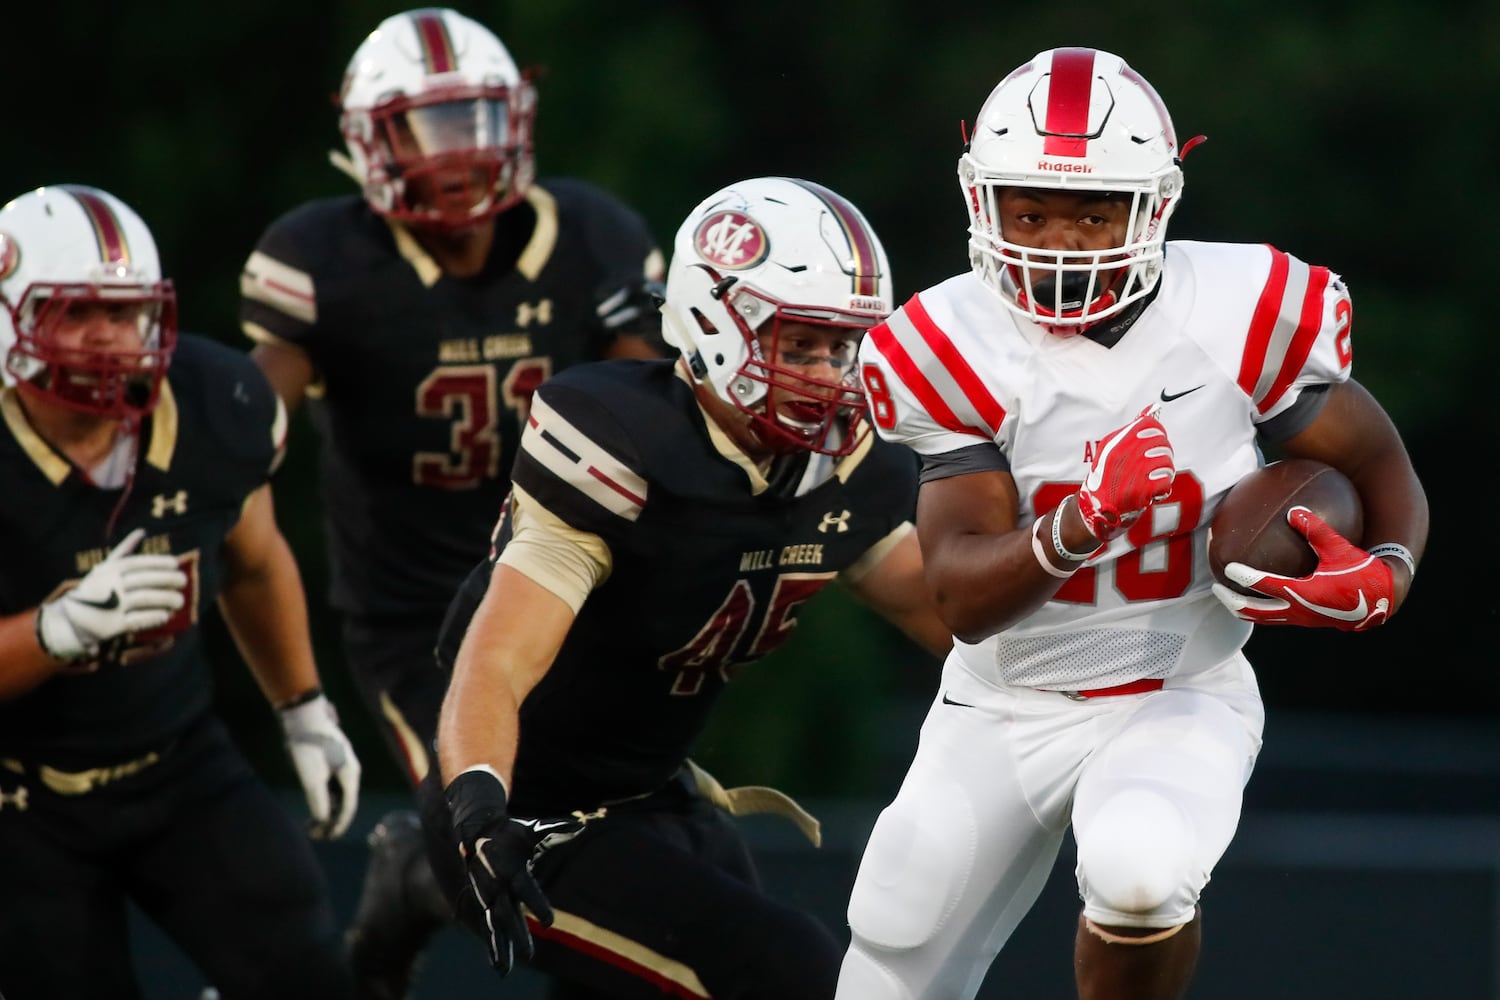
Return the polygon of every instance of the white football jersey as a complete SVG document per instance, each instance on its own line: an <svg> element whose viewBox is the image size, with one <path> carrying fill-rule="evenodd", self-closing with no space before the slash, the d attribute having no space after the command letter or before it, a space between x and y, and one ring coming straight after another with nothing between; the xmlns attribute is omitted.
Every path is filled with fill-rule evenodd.
<svg viewBox="0 0 1500 1000"><path fill-rule="evenodd" d="M969 671L991 683L1068 690L1104 687L1207 667L1236 652L1251 632L1212 596L1206 549L1208 524L1225 490L1261 463L1255 426L1287 410L1305 387L1347 380L1351 362L1349 297L1337 275L1264 245L1175 241L1169 244L1159 292L1120 341L1107 348L1084 336L1058 337L1005 311L972 273L954 277L913 297L864 339L859 357L878 433L923 455L939 455L991 440L1003 453L1018 487L1024 526L1079 489L1100 440L1154 405L1173 445L1177 472L1172 493L1071 577L1041 609L1024 621L977 644L956 643L955 651Z"/></svg>

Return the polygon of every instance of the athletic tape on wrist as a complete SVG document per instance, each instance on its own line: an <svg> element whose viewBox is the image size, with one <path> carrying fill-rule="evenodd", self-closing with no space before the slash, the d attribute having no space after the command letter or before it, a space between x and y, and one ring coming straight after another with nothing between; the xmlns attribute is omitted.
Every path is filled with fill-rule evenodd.
<svg viewBox="0 0 1500 1000"><path fill-rule="evenodd" d="M1040 531L1042 520L1038 519L1034 522L1031 534L1031 542L1034 555L1041 566L1048 574L1061 579L1069 579L1073 574L1080 567L1076 565L1067 570L1061 570L1055 567L1047 556L1040 538Z"/></svg>
<svg viewBox="0 0 1500 1000"><path fill-rule="evenodd" d="M1389 556L1397 558L1405 564L1411 577L1415 575L1415 560L1409 549L1399 543L1388 542L1375 545L1367 550L1372 556L1379 557Z"/></svg>

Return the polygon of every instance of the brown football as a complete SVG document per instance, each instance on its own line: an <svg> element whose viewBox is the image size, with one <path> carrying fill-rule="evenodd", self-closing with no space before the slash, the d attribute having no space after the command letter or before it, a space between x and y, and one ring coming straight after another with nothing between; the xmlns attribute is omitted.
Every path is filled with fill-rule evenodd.
<svg viewBox="0 0 1500 1000"><path fill-rule="evenodd" d="M1225 495L1211 521L1208 548L1210 568L1216 579L1236 590L1244 591L1223 577L1223 567L1229 562L1240 562L1268 572L1299 578L1312 572L1318 561L1307 540L1287 523L1286 512L1293 506L1306 506L1357 546L1362 541L1364 508L1352 483L1339 471L1324 463L1303 459L1288 459L1262 467L1239 480Z"/></svg>

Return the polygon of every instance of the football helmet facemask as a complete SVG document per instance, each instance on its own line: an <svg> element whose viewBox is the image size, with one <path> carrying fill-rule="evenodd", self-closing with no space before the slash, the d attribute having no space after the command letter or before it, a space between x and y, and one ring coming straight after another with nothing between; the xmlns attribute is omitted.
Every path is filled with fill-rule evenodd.
<svg viewBox="0 0 1500 1000"><path fill-rule="evenodd" d="M1154 88L1117 55L1088 48L1061 48L1042 52L1001 80L983 104L957 169L970 219L969 257L974 272L1012 311L1060 335L1072 335L1114 315L1151 292L1161 275L1166 227L1182 193L1181 155L1171 118ZM1029 247L1005 240L998 208L999 193L1008 188L1108 194L1129 199L1128 225L1121 246L1100 251L1054 250Z"/></svg>
<svg viewBox="0 0 1500 1000"><path fill-rule="evenodd" d="M18 197L0 209L0 342L6 343L4 369L20 390L82 412L112 419L137 419L154 407L177 340L176 295L171 283L162 279L157 248L147 227L136 213L113 195L91 187L64 185L41 188ZM89 346L93 334L77 335L78 323L96 323L102 315L109 324L132 323L140 341L129 348Z"/></svg>
<svg viewBox="0 0 1500 1000"><path fill-rule="evenodd" d="M807 180L764 176L729 185L699 203L676 232L662 309L664 338L683 353L695 378L721 399L748 415L757 437L770 451L809 451L838 457L854 450L868 431L865 396L854 366L859 341L867 330L892 312L890 268L883 246L859 210L840 195ZM804 343L808 327L836 333L828 355L809 354ZM835 378L811 377L804 368L821 362L839 373ZM804 325L783 336L791 324Z"/></svg>
<svg viewBox="0 0 1500 1000"><path fill-rule="evenodd" d="M359 46L348 65L339 97L341 131L366 199L376 212L400 221L443 228L464 228L502 212L522 199L535 174L532 139L536 100L534 87L496 36L481 24L450 9L428 7L387 17Z"/></svg>

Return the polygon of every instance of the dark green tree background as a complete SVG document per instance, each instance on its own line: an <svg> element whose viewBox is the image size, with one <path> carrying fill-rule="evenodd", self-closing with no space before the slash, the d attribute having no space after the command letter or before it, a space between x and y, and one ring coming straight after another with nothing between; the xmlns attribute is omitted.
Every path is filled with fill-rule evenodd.
<svg viewBox="0 0 1500 1000"><path fill-rule="evenodd" d="M1173 236L1269 243L1342 273L1355 295L1355 375L1384 401L1404 433L1434 504L1434 529L1420 584L1398 623L1367 636L1261 632L1251 647L1270 706L1390 714L1495 714L1500 706L1492 646L1498 604L1487 572L1497 421L1490 250L1500 98L1500 7L1463 0L1428 8L1398 0L1221 0L1190 9L1135 4L937 5L902 1L720 3L535 0L455 5L494 28L522 64L541 68L538 155L541 174L582 176L613 190L643 212L665 248L691 205L721 184L765 172L811 177L853 198L882 234L893 262L898 300L965 267L965 217L954 174L961 128L1003 74L1042 48L1077 43L1115 50L1152 80L1172 110L1179 136L1208 135L1186 162L1187 191ZM236 322L238 269L266 223L297 202L351 190L325 157L340 144L332 100L348 57L368 30L403 6L362 0L207 5L179 0L12 5L0 30L0 201L44 183L90 183L117 193L147 218L180 291L184 327L245 347ZM882 623L838 595L807 610L799 643L755 668L729 693L701 754L728 781L777 781L795 792L889 794L904 764L937 669ZM324 673L362 747L374 786L397 787L347 684L322 595L326 573L312 481L316 445L302 419L276 490L281 520L305 568ZM219 634L221 703L272 776L290 781L268 714Z"/></svg>

